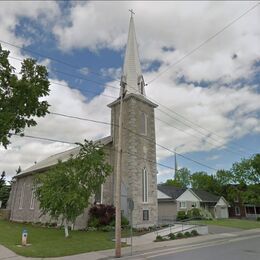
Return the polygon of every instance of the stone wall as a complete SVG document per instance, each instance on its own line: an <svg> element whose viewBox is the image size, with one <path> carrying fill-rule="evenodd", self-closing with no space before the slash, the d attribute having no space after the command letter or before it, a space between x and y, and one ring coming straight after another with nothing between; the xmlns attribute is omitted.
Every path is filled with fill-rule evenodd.
<svg viewBox="0 0 260 260"><path fill-rule="evenodd" d="M157 177L156 158L155 135L154 108L150 103L137 97L139 96L131 94L131 96L125 99L123 110L123 122L122 155L122 184L126 186L127 194L127 198L132 198L134 202L133 219L133 225L136 227L150 226L156 224L158 219L157 192ZM118 150L118 126L114 126L119 124L119 110L120 104L117 103L112 106L112 112L111 116L112 120L112 130L111 130L114 142L114 146L116 151ZM142 202L142 172L145 167L148 173L148 202ZM147 134L145 135L140 134L142 113L147 114ZM143 221L143 210L149 210L149 220ZM116 165L116 156L114 160L114 165ZM125 215L129 216L129 212Z"/></svg>

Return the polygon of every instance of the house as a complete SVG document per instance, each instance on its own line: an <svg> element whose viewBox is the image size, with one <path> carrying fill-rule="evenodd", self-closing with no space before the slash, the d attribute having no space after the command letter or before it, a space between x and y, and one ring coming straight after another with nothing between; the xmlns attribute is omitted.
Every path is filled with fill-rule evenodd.
<svg viewBox="0 0 260 260"><path fill-rule="evenodd" d="M121 208L124 215L129 218L127 199L132 199L134 203L134 207L132 215L134 227L145 227L155 225L157 222L158 213L157 202L157 180L155 126L154 109L158 106L146 98L145 93L145 85L141 69L135 32L133 16L131 17L121 80L121 93L125 93L123 104L123 123L124 127L122 137L122 147ZM42 216L39 208L39 204L34 197L34 191L33 180L36 175L45 173L60 160L65 161L69 159L71 155L76 155L79 151L79 147L53 155L39 162L15 176L9 201L8 206L11 212L10 220L24 222L46 222L50 221L50 217L46 215ZM95 141L104 145L106 149L106 160L115 170L117 163L118 133L119 117L120 97L113 102L107 105L111 110L111 135ZM114 204L115 198L115 171L106 180L104 184L100 187L100 194L95 198L99 198L100 202L106 204ZM74 226L76 228L82 228L86 227L88 215L88 208L85 213L78 217ZM94 201L94 193L92 201Z"/></svg>
<svg viewBox="0 0 260 260"><path fill-rule="evenodd" d="M229 208L229 216L232 218L242 218L253 219L258 219L256 218L260 217L260 205L251 204L247 203L242 203L242 202L238 200L233 202L232 202L230 207Z"/></svg>
<svg viewBox="0 0 260 260"><path fill-rule="evenodd" d="M228 211L228 207L229 205L225 198L221 196L217 196L211 193L205 191L192 189L185 189L177 188L173 186L163 185L158 185L158 199L159 219L170 218L176 218L178 211L187 211L193 208L200 208L208 210L214 218L229 218Z"/></svg>

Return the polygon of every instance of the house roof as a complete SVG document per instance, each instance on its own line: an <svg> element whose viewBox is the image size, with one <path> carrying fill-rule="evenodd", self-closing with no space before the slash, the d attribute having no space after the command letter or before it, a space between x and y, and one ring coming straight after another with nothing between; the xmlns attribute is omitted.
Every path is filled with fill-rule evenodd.
<svg viewBox="0 0 260 260"><path fill-rule="evenodd" d="M220 196L218 196L206 191L193 189L189 189L203 201L201 202L218 202L218 201L220 198Z"/></svg>
<svg viewBox="0 0 260 260"><path fill-rule="evenodd" d="M41 161L37 163L23 171L19 174L14 177L21 177L25 175L32 174L32 173L42 171L48 168L57 164L59 160L63 162L66 161L70 158L75 156L79 153L80 149L80 148L78 145L77 147L67 150L63 152L52 155ZM96 140L95 141L94 143L101 143L99 144L105 145L111 142L112 142L112 137L110 136L104 138Z"/></svg>
<svg viewBox="0 0 260 260"><path fill-rule="evenodd" d="M169 197L173 199L175 199L179 197L180 195L184 193L186 189L182 188L178 188L170 185L167 185L159 184L157 187L159 191L165 194ZM160 199L159 197L158 199Z"/></svg>

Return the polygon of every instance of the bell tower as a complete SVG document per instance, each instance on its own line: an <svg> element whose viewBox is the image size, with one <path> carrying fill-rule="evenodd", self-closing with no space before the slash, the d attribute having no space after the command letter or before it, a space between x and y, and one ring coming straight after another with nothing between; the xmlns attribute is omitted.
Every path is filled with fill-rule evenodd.
<svg viewBox="0 0 260 260"><path fill-rule="evenodd" d="M133 227L145 227L157 224L158 213L157 200L157 172L156 161L155 128L154 109L158 106L145 97L145 86L144 79L142 74L135 31L133 15L131 15L122 75L121 78L121 93L124 92L122 115L122 148L121 193L121 209L124 215L129 217L129 211L127 205L127 199L132 199L134 203L133 216ZM113 149L117 152L118 146L120 98L108 105L111 109L111 122L112 124L111 133L113 140ZM113 163L116 165L116 155Z"/></svg>

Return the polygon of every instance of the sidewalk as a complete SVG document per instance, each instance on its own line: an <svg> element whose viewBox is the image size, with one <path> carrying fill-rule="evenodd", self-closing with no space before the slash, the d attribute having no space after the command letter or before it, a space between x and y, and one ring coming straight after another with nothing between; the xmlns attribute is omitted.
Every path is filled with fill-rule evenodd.
<svg viewBox="0 0 260 260"><path fill-rule="evenodd" d="M256 235L260 235L260 229L254 229L250 230L246 230L232 233L213 234L184 239L170 241L158 242L154 242L147 244L137 245L133 247L133 255L136 255L147 252L150 252L154 250L165 250L168 248L174 249L175 248L194 246L197 244L206 243L217 241L225 240L236 237L243 237ZM86 253L75 255L62 257L52 258L44 258L50 260L87 260L110 259L114 259L114 249L109 249L111 250L106 250L102 251ZM43 258L31 258L19 256L3 246L0 245L0 260L38 260ZM130 256L131 248L127 247L128 248L122 248L122 257Z"/></svg>

